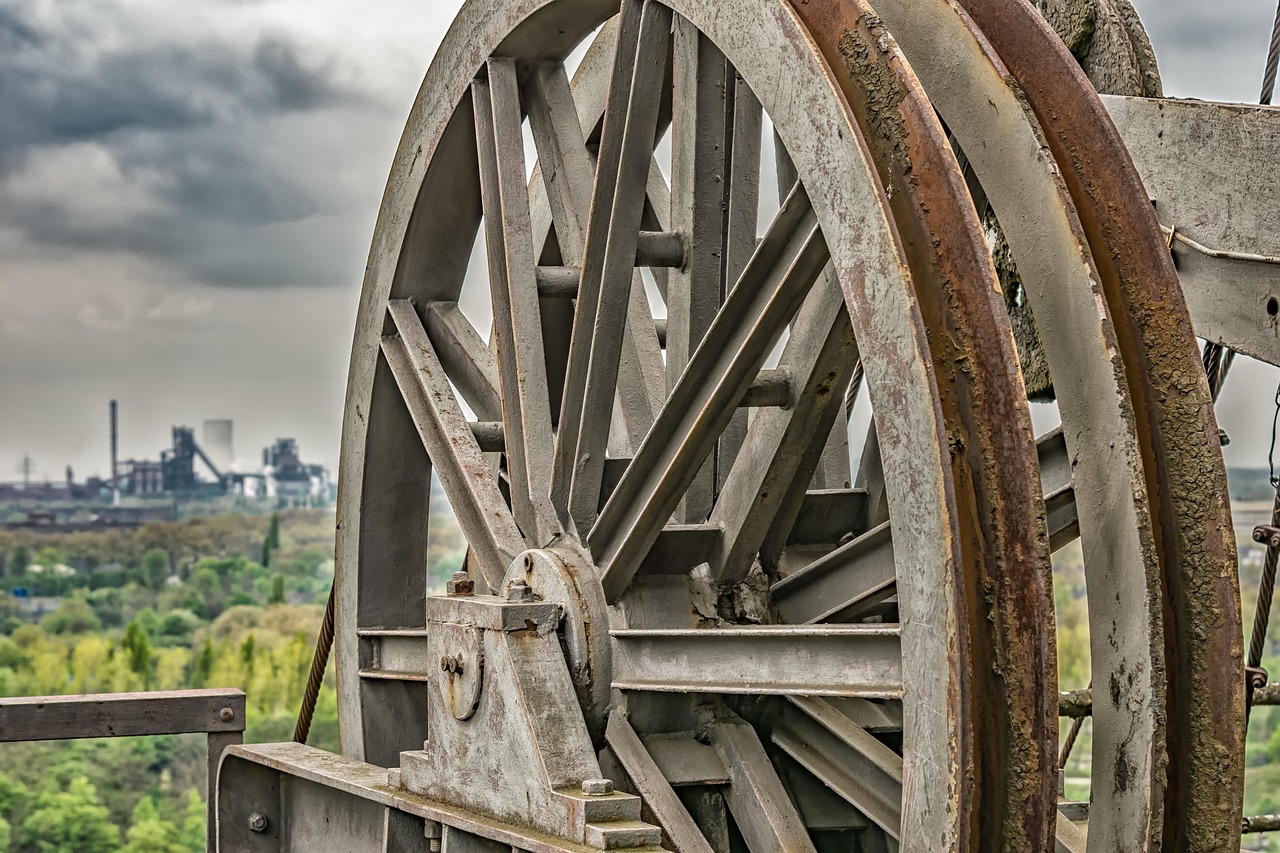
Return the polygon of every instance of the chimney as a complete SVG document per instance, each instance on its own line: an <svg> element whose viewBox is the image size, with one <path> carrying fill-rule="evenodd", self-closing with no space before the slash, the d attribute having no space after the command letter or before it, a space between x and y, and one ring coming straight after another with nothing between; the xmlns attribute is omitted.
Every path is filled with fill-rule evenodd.
<svg viewBox="0 0 1280 853"><path fill-rule="evenodd" d="M118 469L117 455L118 445L117 412L118 408L117 401L113 399L109 405L110 429L110 482L113 488L117 485Z"/></svg>

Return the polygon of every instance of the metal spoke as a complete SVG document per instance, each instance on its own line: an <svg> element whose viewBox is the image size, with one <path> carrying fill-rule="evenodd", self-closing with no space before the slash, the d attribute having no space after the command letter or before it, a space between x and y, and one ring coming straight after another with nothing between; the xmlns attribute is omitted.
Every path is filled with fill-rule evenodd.
<svg viewBox="0 0 1280 853"><path fill-rule="evenodd" d="M623 4L611 90L606 110L584 251L570 355L554 459L552 494L556 506L578 532L587 530L596 517L623 340L637 245L665 71L672 12L653 0L626 0Z"/></svg>
<svg viewBox="0 0 1280 853"><path fill-rule="evenodd" d="M488 63L488 81L476 80L472 86L481 182L499 377L503 403L503 418L507 435L506 458L512 506L517 523L537 545L547 544L560 529L550 501L552 434L545 356L542 338L521 130L522 119L514 60L492 59Z"/></svg>
<svg viewBox="0 0 1280 853"><path fill-rule="evenodd" d="M814 853L815 848L795 807L782 784L755 730L744 722L737 720L723 720L712 729L712 741L725 760L730 779L725 798L751 853Z"/></svg>
<svg viewBox="0 0 1280 853"><path fill-rule="evenodd" d="M531 127L562 259L572 275L572 296L577 297L591 201L594 165L584 139L564 65L550 62L539 67L531 77L526 90ZM639 270L633 271L621 356L615 413L626 428L617 434L623 441L622 446L610 447L610 451L629 455L649 430L665 396L661 350ZM644 234L637 245L638 257L645 254ZM567 277L558 286L562 291L569 283Z"/></svg>
<svg viewBox="0 0 1280 853"><path fill-rule="evenodd" d="M682 853L712 853L712 848L642 742L622 711L614 710L610 715L606 731L607 742L657 822L668 837Z"/></svg>
<svg viewBox="0 0 1280 853"><path fill-rule="evenodd" d="M387 307L398 335L382 339L382 349L436 472L451 501L453 509L467 541L478 557L479 569L490 589L499 589L507 567L526 545L455 397L413 305L405 300L392 300Z"/></svg>
<svg viewBox="0 0 1280 853"><path fill-rule="evenodd" d="M791 319L830 257L806 194L798 187L781 209L754 257L731 293L630 466L609 499L587 541L602 570L606 594L612 601L626 588L644 556L681 499L753 380L786 323Z"/></svg>
<svg viewBox="0 0 1280 853"><path fill-rule="evenodd" d="M840 796L854 806L896 840L900 834L902 790L902 760L900 756L846 716L830 703L818 698L796 697L789 700L771 734L772 741Z"/></svg>
<svg viewBox="0 0 1280 853"><path fill-rule="evenodd" d="M498 421L502 418L502 405L498 390L499 382L497 364L491 351L456 304L435 302L427 306L424 312L425 327L434 349L446 373L459 391L464 401L481 420Z"/></svg>
<svg viewBox="0 0 1280 853"><path fill-rule="evenodd" d="M779 365L807 378L794 406L762 412L755 417L735 465L729 473L710 520L724 528L723 543L711 562L712 577L737 579L747 574L780 508L798 480L802 495L824 446L814 442L814 436L828 434L834 421L842 422L842 390L847 384L858 356L843 296L831 275L825 275L810 294L792 326L791 335Z"/></svg>
<svg viewBox="0 0 1280 853"><path fill-rule="evenodd" d="M659 692L669 692L900 698L902 690L901 653L897 626L873 625L807 626L769 626L704 629L621 629L610 632L614 640L613 683L614 689Z"/></svg>
<svg viewBox="0 0 1280 853"><path fill-rule="evenodd" d="M885 522L780 581L772 586L772 601L783 621L791 624L846 621L857 618L896 593L896 582L891 525ZM1057 548L1079 534L1071 476L1072 466L1061 431L1054 431L1039 439L1037 447L1049 520L1050 542Z"/></svg>
<svg viewBox="0 0 1280 853"><path fill-rule="evenodd" d="M732 136L729 78L732 74L722 53L683 17L675 20L673 47L673 86L671 226L688 237L688 264L668 276L667 293L666 377L668 389L674 389L700 342L711 325L724 298L724 263L727 210L728 144ZM690 484L677 511L677 521L696 522L705 520L711 509L715 484L714 460L706 462Z"/></svg>
<svg viewBox="0 0 1280 853"><path fill-rule="evenodd" d="M726 80L731 94L731 125L728 141L725 211L725 230L721 300L745 268L756 246L761 164L761 139L763 111L759 101L739 74L730 67ZM734 415L718 443L715 461L715 495L719 496L747 433L749 417L747 412L741 410Z"/></svg>

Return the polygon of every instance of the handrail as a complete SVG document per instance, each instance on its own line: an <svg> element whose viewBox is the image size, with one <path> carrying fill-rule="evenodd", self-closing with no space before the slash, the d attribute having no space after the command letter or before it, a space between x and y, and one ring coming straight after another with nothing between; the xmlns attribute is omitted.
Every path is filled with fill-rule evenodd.
<svg viewBox="0 0 1280 853"><path fill-rule="evenodd" d="M200 689L192 690L6 698L0 699L0 743L8 742L201 733L207 734L207 851L216 851L216 799L218 766L226 747L242 743L245 726L245 694L239 689Z"/></svg>

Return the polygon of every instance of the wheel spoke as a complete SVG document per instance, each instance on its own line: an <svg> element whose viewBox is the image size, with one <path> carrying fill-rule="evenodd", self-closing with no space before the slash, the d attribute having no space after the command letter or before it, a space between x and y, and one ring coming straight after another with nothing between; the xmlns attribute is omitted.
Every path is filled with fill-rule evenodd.
<svg viewBox="0 0 1280 853"><path fill-rule="evenodd" d="M672 227L688 236L688 264L668 277L667 294L666 376L668 390L674 388L713 321L724 297L724 262L729 172L728 147L732 138L729 66L722 53L687 20L677 17L674 28L671 214ZM690 484L677 511L677 521L694 522L705 520L711 509L714 493L714 459L704 465Z"/></svg>
<svg viewBox="0 0 1280 853"><path fill-rule="evenodd" d="M638 237L665 72L672 12L653 0L627 0L623 4L611 90L607 104L584 249L575 320L554 461L552 492L556 507L567 510L568 521L581 532L589 529L597 514L603 470L633 275Z"/></svg>
<svg viewBox="0 0 1280 853"><path fill-rule="evenodd" d="M614 710L610 715L606 732L607 742L657 822L678 850L690 853L712 853L712 848L636 733L621 710Z"/></svg>
<svg viewBox="0 0 1280 853"><path fill-rule="evenodd" d="M829 274L811 291L794 324L779 366L807 377L794 406L757 413L710 518L712 522L724 526L723 546L711 562L712 577L740 579L751 566L778 511L798 481L802 495L826 443L814 442L814 436L826 435L842 413L842 389L847 385L858 355L842 293Z"/></svg>
<svg viewBox="0 0 1280 853"><path fill-rule="evenodd" d="M611 632L614 641L613 682L614 689L659 692L713 693L900 698L902 690L901 653L897 626L843 625L839 626L761 626L713 629L622 629Z"/></svg>
<svg viewBox="0 0 1280 853"><path fill-rule="evenodd" d="M859 610L880 603L895 593L896 585L895 562L890 525L886 523L840 547L821 559L775 584L772 589L772 600L782 620L792 624L838 621L854 617Z"/></svg>
<svg viewBox="0 0 1280 853"><path fill-rule="evenodd" d="M553 439L537 286L521 129L521 112L514 60L491 59L488 64L489 81L478 80L472 85L478 150L499 375L507 440L506 456L512 506L517 523L537 545L547 544L558 531L558 522L549 500Z"/></svg>
<svg viewBox="0 0 1280 853"><path fill-rule="evenodd" d="M859 810L896 840L900 834L902 790L902 758L822 698L792 697L784 707L771 735L772 741L836 793Z"/></svg>
<svg viewBox="0 0 1280 853"><path fill-rule="evenodd" d="M772 589L772 600L782 620L791 624L847 621L855 618L897 593L891 527L885 522L775 584ZM1079 534L1071 477L1071 464L1061 432L1053 431L1039 440L1037 446L1048 514L1050 542L1057 548Z"/></svg>
<svg viewBox="0 0 1280 853"><path fill-rule="evenodd" d="M732 124L728 139L725 240L721 299L738 278L748 262L756 246L761 165L760 154L763 113L760 103L740 75L730 67L726 80L732 96L730 111ZM715 496L719 496L747 433L749 417L746 411L735 413L718 443L715 461Z"/></svg>
<svg viewBox="0 0 1280 853"><path fill-rule="evenodd" d="M527 88L530 122L563 263L576 267L571 287L577 296L591 200L594 165L586 145L563 64L550 62L540 67L532 76ZM640 273L634 269L619 367L616 412L626 428L617 435L624 443L609 450L628 456L647 433L665 396L662 356ZM643 242L637 244L637 255L643 255Z"/></svg>
<svg viewBox="0 0 1280 853"><path fill-rule="evenodd" d="M383 338L382 349L436 472L448 496L468 544L477 554L480 572L491 589L498 589L508 565L526 545L460 408L414 307L408 301L392 300L387 308L399 335Z"/></svg>
<svg viewBox="0 0 1280 853"><path fill-rule="evenodd" d="M725 760L730 779L725 795L728 805L749 849L753 851L777 851L781 853L814 853L815 849L801 818L785 789L756 732L751 726L739 720L723 720L712 729L712 741Z"/></svg>
<svg viewBox="0 0 1280 853"><path fill-rule="evenodd" d="M497 421L502 418L502 405L498 390L499 382L497 365L492 352L455 303L437 303L429 304L425 311L425 326L432 345L446 373L472 411L482 420Z"/></svg>
<svg viewBox="0 0 1280 853"><path fill-rule="evenodd" d="M626 588L641 561L699 471L740 400L755 379L774 342L798 308L830 257L806 195L798 188L782 207L762 243L725 303L627 471L609 499L587 541L602 570L606 594L612 601Z"/></svg>

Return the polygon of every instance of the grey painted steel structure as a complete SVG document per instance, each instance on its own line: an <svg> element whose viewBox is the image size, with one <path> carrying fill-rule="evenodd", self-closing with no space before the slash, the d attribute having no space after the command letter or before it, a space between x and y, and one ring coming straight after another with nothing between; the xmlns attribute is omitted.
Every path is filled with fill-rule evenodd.
<svg viewBox="0 0 1280 853"><path fill-rule="evenodd" d="M615 220L619 210L639 211L642 197L648 195L648 205L660 209L664 204L655 203L655 193L650 192L656 170L648 168L637 172L633 165L627 180L619 176L613 186L597 181L593 188L588 170L590 164L582 159L582 143L595 136L605 100L601 87L595 87L596 95L578 93L577 111L581 129L568 127L564 117L573 111L573 99L567 92L563 71L535 70L524 90L537 149L542 158L535 172L531 193L535 203L531 221L535 224L526 228L519 210L507 231L496 229L492 216L485 218L489 239L491 285L495 294L495 339L499 355L496 365L484 352L481 337L457 313L457 288L460 286L462 265L458 259L458 248L449 252L442 251L445 237L431 230L441 224L433 219L429 204L424 206L423 199L429 199L428 190L457 192L457 172L433 178L426 166L430 162L431 146L436 145L436 155L442 150L465 165L468 155L463 144L451 141L459 134L452 125L461 119L446 117L448 110L432 109L434 97L441 97L444 104L452 97L448 88L441 95L432 86L457 85L448 83L452 72L440 69L454 60L454 50L462 57L460 68L464 67L468 56L479 56L474 41L496 45L505 39L506 44L517 43L523 51L530 49L524 35L482 37L483 32L499 33L502 27L514 23L513 18L495 22L501 15L483 21L469 16L470 7L463 11L455 33L463 33L466 42L456 43L448 41L423 90L426 103L420 102L412 121L390 182L386 205L380 218L379 236L376 236L356 352L353 357L352 392L347 423L347 448L351 463L346 469L365 472L355 486L344 486L344 505L350 522L344 525L340 541L346 566L360 566L359 571L346 571L342 596L347 614L355 615L361 607L366 607L359 590L370 581L359 574L366 571L378 572L380 560L367 555L361 558L361 536L387 522L376 518L372 526L361 493L379 480L369 477L369 460L364 457L375 442L369 441L367 419L372 419L374 405L381 405L383 421L395 422L394 401L378 404L376 357L368 349L362 350L360 340L373 340L370 334L384 327L379 316L388 294L392 299L391 315L400 338L385 339L380 345L400 388L405 391L411 410L415 404L412 389L423 381L422 375L435 376L436 391L429 386L415 393L421 401L425 396L436 400L428 409L453 406L446 399L451 392L439 382L447 375L476 413L493 421L504 409L494 396L496 389L503 388L502 398L526 401L506 406L507 444L514 434L526 443L535 439L524 431L523 421L510 419L522 417L519 410L540 405L537 394L523 394L517 387L504 386L503 374L519 374L522 382L532 382L537 388L550 380L541 373L544 361L550 363L546 353L539 352L540 345L550 344L545 336L531 335L527 349L535 353L533 356L520 356L519 332L505 330L508 325L518 326L521 323L515 308L504 314L504 304L516 298L503 277L525 276L524 293L540 292L541 297L579 296L579 303L621 325L601 328L597 322L596 332L603 332L603 338L584 336L586 343L581 346L575 341L569 349L566 380L570 390L560 395L566 402L557 421L558 446L576 448L576 458L565 449L556 457L550 485L553 505L558 500L564 509L555 509L553 521L547 511L520 507L525 499L519 491L530 481L518 458L513 464L508 456L507 468L487 474L483 453L498 450L497 442L491 440L483 448L473 443L478 430L462 429L457 423L461 409L453 412L454 427L445 426L438 412L426 419L434 424L435 436L429 441L422 416L413 418L444 483L447 476L455 485L445 484L456 506L462 500L461 515L468 533L473 538L474 572L485 578L491 588L501 592L502 587L494 582L522 544L546 545L555 542L561 527L586 539L604 572L605 594L617 604L653 544L666 534L667 517L693 522L705 516L705 511L689 510L693 494L702 494L696 484L707 472L697 473L698 466L682 462L679 456L665 457L660 439L647 444L656 454L652 463L629 468L613 486L608 503L599 509L595 499L584 500L583 493L596 494L608 482L604 445L610 444L610 452L621 451L633 455L647 431L635 429L635 423L655 422L655 429L675 429L670 435L697 434L673 420L670 427L662 427L661 396L642 395L648 398L648 415L630 414L630 439L615 447L610 439L614 431L600 426L609 423L608 413L618 412L619 406L612 399L618 387L610 376L621 351L616 348L628 337L647 336L650 322L646 311L638 318L639 276L622 270L629 270L637 251L635 236L630 243L624 239L606 249L598 245L592 250L591 231L601 231L600 223L617 223L624 238L641 227L641 219ZM1098 654L1099 666L1114 666L1118 671L1129 667L1158 679L1161 664L1150 656L1159 654L1159 589L1147 520L1146 496L1139 465L1134 453L1137 442L1134 437L1109 446L1125 461L1117 467L1116 459L1105 454L1083 454L1080 449L1098 446L1099 436L1132 435L1136 428L1132 412L1128 413L1120 359L1110 342L1114 336L1107 323L1106 311L1100 311L1097 279L1091 265L1085 240L1076 221L1070 197L1058 180L1053 162L1041 144L1035 119L1015 96L1005 105L1012 109L993 111L1008 124L994 128L978 125L991 119L990 113L965 123L960 112L963 109L963 92L952 96L948 92L964 88L948 85L941 70L931 78L931 62L922 54L913 57L907 32L936 33L939 28L959 35L958 53L971 52L955 66L977 75L968 82L977 84L973 90L1005 100L1011 97L1007 74L997 59L980 39L967 36L968 31L945 21L946 14L955 15L955 9L943 3L917 4L919 14L935 16L929 21L902 22L902 36L909 57L922 63L918 70L924 80L933 80L937 95L927 82L926 85L942 112L956 118L952 128L963 146L966 139L973 141L975 150L984 147L978 143L994 139L1001 145L974 164L1002 216L1012 223L1010 237L1021 266L1025 264L1030 296L1044 307L1035 306L1045 318L1055 318L1057 322L1043 324L1048 329L1046 347L1060 388L1067 446L1077 446L1071 455L1074 474L1063 486L1061 477L1051 478L1059 484L1046 483L1046 492L1064 499L1050 502L1051 517L1055 511L1065 519L1054 526L1068 536L1078 529L1088 542L1098 543L1093 550L1112 555L1131 552L1135 563L1149 565L1148 571L1126 577L1111 577L1103 566L1090 579L1099 589L1115 586L1119 603L1113 616L1104 610L1094 615L1096 637L1111 637L1118 656L1112 660L1104 650ZM453 211L469 210L469 216L477 218L481 210L497 210L500 204L504 222L512 205L520 209L519 196L512 196L511 182L523 173L521 147L514 134L515 122L519 120L518 76L515 67L505 60L488 64L487 82L480 82L473 91L481 143L476 166L480 174L484 204L461 201ZM693 666L688 675L679 674L686 663L664 667L668 660L652 649L634 645L647 639L658 643L678 642L679 635L651 627L638 630L629 627L615 632L615 687L663 684L662 690L694 689L697 683L705 685L715 680L704 665ZM640 162L635 155L628 154L629 145L649 144L639 128L656 122L661 103L653 99L661 80L659 72L640 58L623 76L613 75L611 96L616 99L629 82L646 97L631 101L624 126L606 121L603 133L599 136L599 156L611 169L615 162ZM1100 723L1101 739L1105 749L1109 730L1116 745L1123 743L1126 750L1135 745L1140 750L1130 756L1152 768L1159 762L1163 747L1162 733L1144 728L1159 720L1159 712L1153 708L1163 687L1158 680L1145 692L1141 689L1135 694L1140 701L1130 702L1116 721ZM364 692L370 688L353 680L353 666L343 667L344 733L348 749L353 755L366 755L371 750L386 757L389 750L385 745L370 744L376 728L370 725L371 716L386 713L386 704L371 703L373 694ZM1114 785L1109 797L1100 798L1103 806L1115 809L1115 817L1098 821L1105 828L1093 844L1104 850L1108 826L1117 832L1132 832L1139 839L1152 836L1149 815L1158 814L1159 806L1152 803L1153 788L1139 784L1127 798ZM690 354L681 355L681 341L691 335L707 334L714 324L718 306L697 309L687 305L677 318L679 331L673 338L669 321L666 325L666 367L670 392L679 394L680 368L689 364ZM726 344L716 348L734 378L727 385L709 381L702 393L722 394L727 403L709 397L707 412L718 411L731 415L736 400L751 385L758 370L740 368L733 353L752 339L726 337ZM688 80L714 79L702 54L719 54L709 46L704 47L688 19L679 18L675 30L676 57L698 67L701 72ZM800 174L823 173L847 178L858 174L858 168L820 162L823 159L813 145L815 135L793 139L788 154L802 164ZM562 267L552 265L537 268L536 284L528 280L541 245L535 235L548 233L547 214L539 214L539 197L545 184L549 192L556 236L566 243L556 247ZM814 103L797 104L778 99L776 91L764 99L765 112L777 123L783 138L787 138L787 118L801 116L815 118ZM672 228L689 242L687 263L677 266L678 275L688 276L696 268L697 237L689 235L689 230L704 227L705 216L683 221L674 217L671 220L660 222L662 214L655 211L656 224ZM737 47L738 55L747 56L744 46L754 38L766 37L756 45L768 44L768 34L757 31L780 25L782 30L795 25L782 8L759 27L747 27L750 33L724 33L729 45ZM876 203L865 197L861 205L850 202L858 193L840 189L841 184L819 184L826 198L814 199L819 221L835 197L842 199L843 211L876 211ZM897 584L880 582L880 602L897 592L896 603L902 611L916 593L901 588L903 568L919 559L888 550L889 565L898 574ZM634 30L623 30L629 50L663 38L665 29L661 18L649 24L648 16L660 14L651 4L641 13L641 23ZM496 506L505 506L501 498L495 504L494 495L500 494L504 484L510 489L518 527L513 534L508 522L500 520L499 532L492 542L491 526L481 519ZM928 516L929 489L918 479L907 490L908 495L899 494L895 498L893 485L889 488L890 505L912 496L907 513L914 521ZM678 190L672 197L682 199L682 193L691 192L696 204L698 189L683 190L682 175L715 174L717 169L681 166L684 151L697 151L700 143L693 141L693 148L678 147L672 162ZM908 725L908 755L911 741L924 734L924 741L936 744L946 743L945 726L930 730L928 726L920 728L921 721ZM652 676L635 675L633 682L616 680L620 660L624 674L633 660L645 672L645 666L665 670ZM692 401L698 399L696 387L688 383L692 397L666 412L670 416L695 416L698 407ZM885 467L892 473L888 480L900 478L911 468L910 462L919 462L922 457L901 456L895 469L890 459L885 460ZM490 174L499 176L499 183L504 169L510 170L506 199L499 200L502 191L485 189ZM376 507L383 512L408 519L421 508L420 504ZM451 458L438 458L446 445L465 448L465 460L453 471ZM698 20L697 27L709 25L713 43L730 52L717 38L720 15L708 15L709 21ZM613 64L608 45L594 47L584 66L594 57L604 63L597 68ZM444 337L442 332L433 334L432 318L451 317L450 326L454 332ZM796 684L806 684L803 678L798 682L793 677L791 688L777 691L803 696L822 692L817 688L796 688ZM678 120L672 131L679 137L680 122L696 118L698 110L673 110L673 115ZM425 277L413 257L431 256L439 266ZM695 124L690 139L697 139L696 133L725 134L724 126L718 128ZM893 27L893 14L907 15L915 13L889 3L883 11ZM359 632L363 636L379 630L399 630L394 628L347 628L348 650L351 638ZM505 90L502 110L497 106L497 99L486 101L499 80ZM904 438L895 433L893 447L881 449L885 458L901 452ZM1132 610L1134 603L1150 617L1145 620L1126 620L1119 617ZM749 334L751 327L739 321L724 323L727 332ZM544 13L544 19L562 22L557 13L572 4L555 4ZM684 282L681 278L666 278L669 312L682 296L671 296L672 282ZM603 383L602 400L591 402L598 394L591 390L593 369ZM941 819L936 810L923 809L923 816L908 821L921 820L923 825ZM645 189L630 202L619 202L615 186L632 193ZM687 96L692 104L711 98L711 94L695 92L691 86ZM663 464L675 464L683 474L669 482ZM698 330L688 325L699 310L709 313ZM1123 629L1149 632L1144 640L1142 635L1118 638L1115 631ZM700 459L716 451L676 448ZM540 54L555 56L560 47L538 44ZM670 593L647 593L652 600L646 607L661 606L662 596ZM761 334L761 347L776 336L776 329L768 329ZM780 308L785 323L798 306L796 303ZM726 506L718 503L704 504L709 511L714 505L713 523ZM730 545L712 546L711 555L734 552ZM546 163L556 164L551 176L538 181ZM438 294L432 285L423 293L422 288L430 282L449 282ZM903 630L920 623L903 612ZM869 339L877 331L874 325L867 327L864 323L859 330ZM1109 780L1106 769L1094 784L1103 789ZM377 543L371 546L376 555L380 550L400 545ZM795 581L784 581L775 587L775 597ZM724 681L716 688L719 693L737 690ZM928 357L920 350L910 358L927 364ZM526 319L537 312L534 303L525 304ZM597 197L612 200L613 214L606 205L596 204ZM523 258L514 260L509 243L518 242L518 254ZM868 353L863 360L874 365L880 353ZM723 570L713 558L713 577L720 577ZM712 425L709 439L720 432L722 421ZM601 295L611 281L616 292L613 296ZM406 356L419 377L410 380ZM401 570L413 564L411 552L407 561L397 561ZM679 500L679 503L653 504L652 499L662 495L665 502ZM930 539L929 535L912 537L912 547L920 547L919 539ZM491 152L486 147L493 132L497 147ZM1080 350L1098 354L1090 359L1077 357ZM898 688L910 692L922 688L908 683ZM720 156L712 143L704 156ZM425 334L414 315L426 317ZM568 401L582 401L583 409L575 411ZM930 799L913 785L912 794L921 794L921 802ZM434 348L441 353L438 362L427 351ZM575 335L590 327L586 324L575 325ZM928 531L923 519L913 532ZM448 352L454 359L452 367L443 363ZM677 97L683 84L677 67ZM393 482L406 476L402 464L397 477L392 477ZM727 83L719 88L721 99L730 87ZM812 125L831 127L830 118ZM860 232L858 238L874 235L874 223L870 232ZM465 122L468 105L464 99L461 111ZM757 262L768 256L769 249L757 254ZM751 72L740 68L736 72L750 79ZM857 350L846 352L845 361L851 361ZM597 525L596 514L602 511L603 527ZM716 638L732 647L732 637ZM1129 477L1116 477L1117 471L1130 471ZM1140 778L1153 775L1149 771L1136 771ZM770 70L758 71L768 83ZM423 184L422 196L410 189ZM518 364L533 365L532 375ZM881 267L885 271L894 270L895 262ZM941 58L935 64L940 69L948 66ZM786 679L764 680L777 686ZM872 533L886 538L889 529ZM773 42L778 49L787 49L783 42ZM943 603L935 598L930 607L938 607ZM515 356L514 363L502 361L504 357ZM986 80L977 79L986 71L991 70ZM1117 514L1116 506L1132 508ZM403 248L407 241L412 245L412 253ZM876 396L876 380L872 380L872 394ZM877 410L877 418L892 417ZM591 217L584 217L580 211L591 210ZM945 537L932 537L937 546ZM498 131L499 121L505 125L506 131ZM769 316L755 308L755 316ZM755 634L751 629L738 629L746 634ZM1059 839L1069 849L1073 842ZM842 221L840 228L850 228L847 221ZM599 352L590 347L609 346ZM407 435L408 431L400 426L400 435ZM881 361L880 371L890 369ZM852 267L864 271L861 262ZM542 66L542 69L555 69L556 65ZM703 653L691 650L680 655ZM598 105L593 116L590 105ZM522 539L519 530L529 531ZM573 283L574 272L581 281ZM502 152L505 138L505 166ZM620 414L626 419L626 405ZM417 581L417 576L410 574L410 581ZM554 396L547 390L545 400ZM525 245L534 236L532 247ZM741 85L742 78L731 75ZM586 460L587 468L577 468ZM1069 488L1073 478L1075 493ZM833 196L833 192L843 192L845 195ZM722 288L724 272L719 273ZM426 152L419 146L426 141ZM920 618L931 618L921 611ZM440 247L434 254L431 245ZM835 246L832 254L839 260ZM582 486L574 487L581 477ZM409 351L401 356L401 347ZM574 358L581 357L576 368ZM855 540L848 548L864 540ZM831 232L824 227L824 237ZM446 260L450 253L456 260ZM802 368L797 375L807 375ZM581 696L583 684L577 685ZM929 742L930 733L937 739ZM1087 344L1091 338L1097 346ZM378 450L386 454L385 445ZM924 569L925 563L914 563ZM918 476L918 471L911 471L912 476ZM626 650L639 647L639 652ZM559 115L558 131L555 116ZM918 654L924 647L915 647ZM446 457L457 455L455 453L444 454Z"/></svg>
<svg viewBox="0 0 1280 853"><path fill-rule="evenodd" d="M966 12L993 4L884 0L876 5L901 47L853 0L795 6L776 0L623 0L620 24L606 0L530 0L465 5L426 78L392 170L370 260L352 360L339 517L339 679L344 757L290 744L230 748L222 765L215 829L225 850L728 850L732 837L751 850L906 849L1156 850L1173 837L1197 850L1235 844L1229 830L1184 825L1238 785L1237 756L1223 743L1224 779L1163 782L1164 761L1186 762L1166 717L1215 703L1198 683L1187 701L1164 680L1183 641L1170 601L1222 616L1210 638L1238 631L1238 611L1168 587L1168 542L1157 544L1149 451L1170 452L1137 415L1134 393L1196 392L1156 376L1135 387L1144 344L1124 338L1088 197L1061 175L1040 125L1045 103L1029 100ZM1088 835L1035 795L1049 770L1000 752L1014 794L986 788L971 732L1012 732L1054 696L975 696L975 644L1030 668L1053 628L1032 606L1001 610L994 589L951 588L945 570L981 554L1000 564L993 538L967 539L974 503L955 461L981 399L953 396L966 379L939 362L939 334L972 332L964 320L933 315L924 263L912 247L884 138L915 157L936 131L931 112L886 130L895 85L912 104L927 91L1007 233L1050 364L1064 427L1033 444L1008 408L1014 445L1042 480L1029 505L996 490L994 530L1021 514L1041 514L1021 565L1035 572L1050 548L1080 536L1086 552L1095 678L1113 687L1095 711L1093 800ZM1270 158L1277 112L1225 105L1112 98L1106 101L1161 216L1200 335L1279 364L1274 213L1228 163ZM454 579L447 596L426 595L427 478L438 475L468 537L471 584ZM110 719L75 715L84 733L191 729L182 710L205 695L105 700ZM485 237L493 327L489 344L460 308L468 250L478 227ZM875 410L854 489L845 433L833 426L861 369ZM75 699L0 702L0 734L16 740L48 736L49 707L81 707ZM764 116L775 125L781 210L758 226ZM571 87L562 58L603 23ZM1010 339L998 321L992 349L961 349L977 366ZM668 124L673 155L668 173L653 154ZM538 161L526 185L524 116ZM1181 548L1224 531L1179 529ZM813 27L845 20L837 54L829 33ZM140 701L168 720L138 725ZM221 726L243 728L243 696ZM1123 235L1149 247L1155 227ZM1178 310L1148 324L1173 330Z"/></svg>

